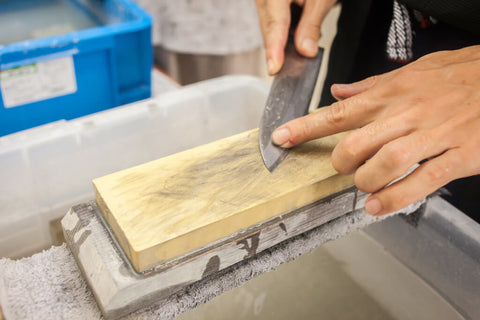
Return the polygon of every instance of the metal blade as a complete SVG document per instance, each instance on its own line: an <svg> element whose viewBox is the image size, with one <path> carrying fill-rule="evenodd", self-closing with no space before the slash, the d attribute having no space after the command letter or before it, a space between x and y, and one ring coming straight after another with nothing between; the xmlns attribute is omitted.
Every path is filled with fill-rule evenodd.
<svg viewBox="0 0 480 320"><path fill-rule="evenodd" d="M290 150L281 148L273 144L271 140L272 133L276 128L289 121L302 116L308 113L308 108L312 97L319 71L323 55L323 49L319 47L319 52L315 58L307 58L299 54L295 49L292 37L288 42L285 51L285 59L283 67L275 77L271 87L264 111L260 122L259 143L262 157L267 168L271 173L284 160Z"/></svg>

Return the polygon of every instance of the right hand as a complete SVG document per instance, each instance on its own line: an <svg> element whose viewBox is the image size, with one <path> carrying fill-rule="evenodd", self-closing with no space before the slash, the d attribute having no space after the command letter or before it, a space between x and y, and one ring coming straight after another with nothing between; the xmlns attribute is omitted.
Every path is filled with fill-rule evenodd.
<svg viewBox="0 0 480 320"><path fill-rule="evenodd" d="M353 130L338 143L332 153L332 165L341 175L355 172L354 181L359 190L371 193L365 204L366 211L375 215L381 215L398 210L428 195L453 180L474 175L480 175L480 44L458 50L434 52L389 73L370 77L356 83L332 85L331 92L339 101L306 116L292 120L276 129L272 135L273 142L284 148L289 148L304 142L344 131ZM401 179L416 163L421 163L411 174Z"/></svg>
<svg viewBox="0 0 480 320"><path fill-rule="evenodd" d="M281 68L284 61L284 49L287 41L290 22L290 4L293 2L303 7L303 13L295 33L295 45L298 52L303 55L309 57L314 57L318 51L318 41L321 35L321 26L324 19L327 14L336 2L336 0L255 0L259 17L261 29L264 41L268 71L269 75L275 75Z"/></svg>

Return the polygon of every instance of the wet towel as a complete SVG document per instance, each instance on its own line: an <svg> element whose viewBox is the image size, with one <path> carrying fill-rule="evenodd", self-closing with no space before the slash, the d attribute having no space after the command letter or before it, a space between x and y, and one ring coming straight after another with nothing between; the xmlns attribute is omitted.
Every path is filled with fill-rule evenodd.
<svg viewBox="0 0 480 320"><path fill-rule="evenodd" d="M24 319L102 319L101 314L93 296L81 274L70 251L65 244L17 261L0 258L0 303L7 320ZM270 271L279 265L293 260L303 254L311 251L325 242L336 239L350 232L391 216L376 217L366 214L362 208L305 233L287 240L248 259L190 285L169 297L129 315L125 319L170 319L229 290L239 286L262 273ZM414 212L423 202L419 202L400 211L406 213Z"/></svg>

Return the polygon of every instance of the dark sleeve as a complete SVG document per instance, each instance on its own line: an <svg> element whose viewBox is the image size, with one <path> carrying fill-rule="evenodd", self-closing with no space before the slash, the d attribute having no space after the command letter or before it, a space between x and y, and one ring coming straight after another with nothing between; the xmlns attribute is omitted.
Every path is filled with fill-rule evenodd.
<svg viewBox="0 0 480 320"><path fill-rule="evenodd" d="M400 0L409 7L418 10L423 13L431 16L441 21L461 29L469 31L475 34L480 34L480 0Z"/></svg>
<svg viewBox="0 0 480 320"><path fill-rule="evenodd" d="M344 83L348 82L351 73L354 66L355 60L363 31L366 23L372 0L342 0L342 8L337 25L337 32L331 47L328 65L328 69L327 74L322 92L321 99L319 106L325 106L334 102L335 100L330 93L330 86L334 83Z"/></svg>

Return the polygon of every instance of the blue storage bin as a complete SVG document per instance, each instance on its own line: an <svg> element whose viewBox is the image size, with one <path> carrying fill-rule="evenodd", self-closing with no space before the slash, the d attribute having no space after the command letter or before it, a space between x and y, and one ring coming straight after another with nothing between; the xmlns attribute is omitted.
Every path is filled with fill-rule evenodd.
<svg viewBox="0 0 480 320"><path fill-rule="evenodd" d="M71 119L138 100L151 97L151 82L152 54L151 31L152 20L148 14L130 0L7 0L0 3L0 136L61 119Z"/></svg>

